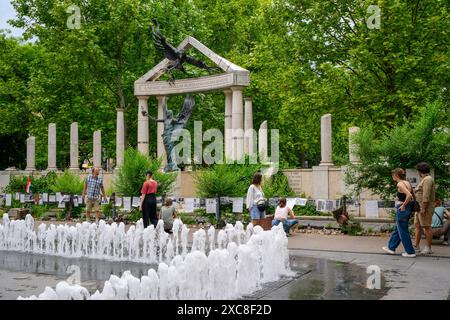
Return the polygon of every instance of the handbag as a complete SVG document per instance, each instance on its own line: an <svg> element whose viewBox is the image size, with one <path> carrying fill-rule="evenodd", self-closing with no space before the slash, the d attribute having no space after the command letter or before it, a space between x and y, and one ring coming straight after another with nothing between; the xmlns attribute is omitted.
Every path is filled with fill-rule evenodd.
<svg viewBox="0 0 450 320"><path fill-rule="evenodd" d="M256 201L256 205L259 211L261 212L265 211L268 207L268 200L266 198L262 198Z"/></svg>
<svg viewBox="0 0 450 320"><path fill-rule="evenodd" d="M421 208L419 203L416 199L414 189L411 184L412 183L409 183L411 187L413 200L410 201L411 211L414 212L420 212Z"/></svg>

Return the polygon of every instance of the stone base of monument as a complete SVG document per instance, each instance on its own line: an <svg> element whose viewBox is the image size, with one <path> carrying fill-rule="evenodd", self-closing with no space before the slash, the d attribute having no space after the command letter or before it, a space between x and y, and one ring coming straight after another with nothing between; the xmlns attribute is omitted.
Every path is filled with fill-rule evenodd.
<svg viewBox="0 0 450 320"><path fill-rule="evenodd" d="M181 194L182 183L181 174L181 170L177 170L179 171L174 171L170 173L175 174L176 174L176 178L172 188L171 192L168 193L167 196L172 197L179 197Z"/></svg>

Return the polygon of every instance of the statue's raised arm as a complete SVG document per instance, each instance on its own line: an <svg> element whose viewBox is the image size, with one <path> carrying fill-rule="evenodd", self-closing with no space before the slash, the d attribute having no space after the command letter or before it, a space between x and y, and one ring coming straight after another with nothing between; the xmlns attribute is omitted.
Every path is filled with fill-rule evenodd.
<svg viewBox="0 0 450 320"><path fill-rule="evenodd" d="M185 99L181 110L177 117L176 121L178 124L182 124L185 125L192 113L193 109L195 105L195 100L192 96L188 95L187 95Z"/></svg>

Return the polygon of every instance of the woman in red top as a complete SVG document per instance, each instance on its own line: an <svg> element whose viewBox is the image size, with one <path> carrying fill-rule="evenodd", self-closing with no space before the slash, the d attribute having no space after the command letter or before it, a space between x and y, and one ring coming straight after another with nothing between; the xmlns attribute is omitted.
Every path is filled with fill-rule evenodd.
<svg viewBox="0 0 450 320"><path fill-rule="evenodd" d="M150 221L156 228L158 222L156 205L157 205L155 193L157 192L157 182L152 179L152 172L147 170L146 175L146 180L143 184L141 191L141 201L140 205L139 210L142 211L143 217L144 229L148 226Z"/></svg>

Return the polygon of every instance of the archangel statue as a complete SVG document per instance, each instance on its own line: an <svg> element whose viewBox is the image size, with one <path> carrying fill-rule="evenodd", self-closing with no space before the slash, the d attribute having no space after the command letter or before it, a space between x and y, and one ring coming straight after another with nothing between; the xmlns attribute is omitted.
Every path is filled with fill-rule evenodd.
<svg viewBox="0 0 450 320"><path fill-rule="evenodd" d="M194 97L187 95L185 99L181 110L175 118L172 110L168 110L166 104L166 97L163 98L162 109L163 107L163 119L156 120L164 123L164 130L162 135L163 141L164 146L166 151L167 163L164 169L165 172L174 171L180 170L179 169L176 162L174 146L174 137L179 134L179 130L184 129L192 113L195 103Z"/></svg>

